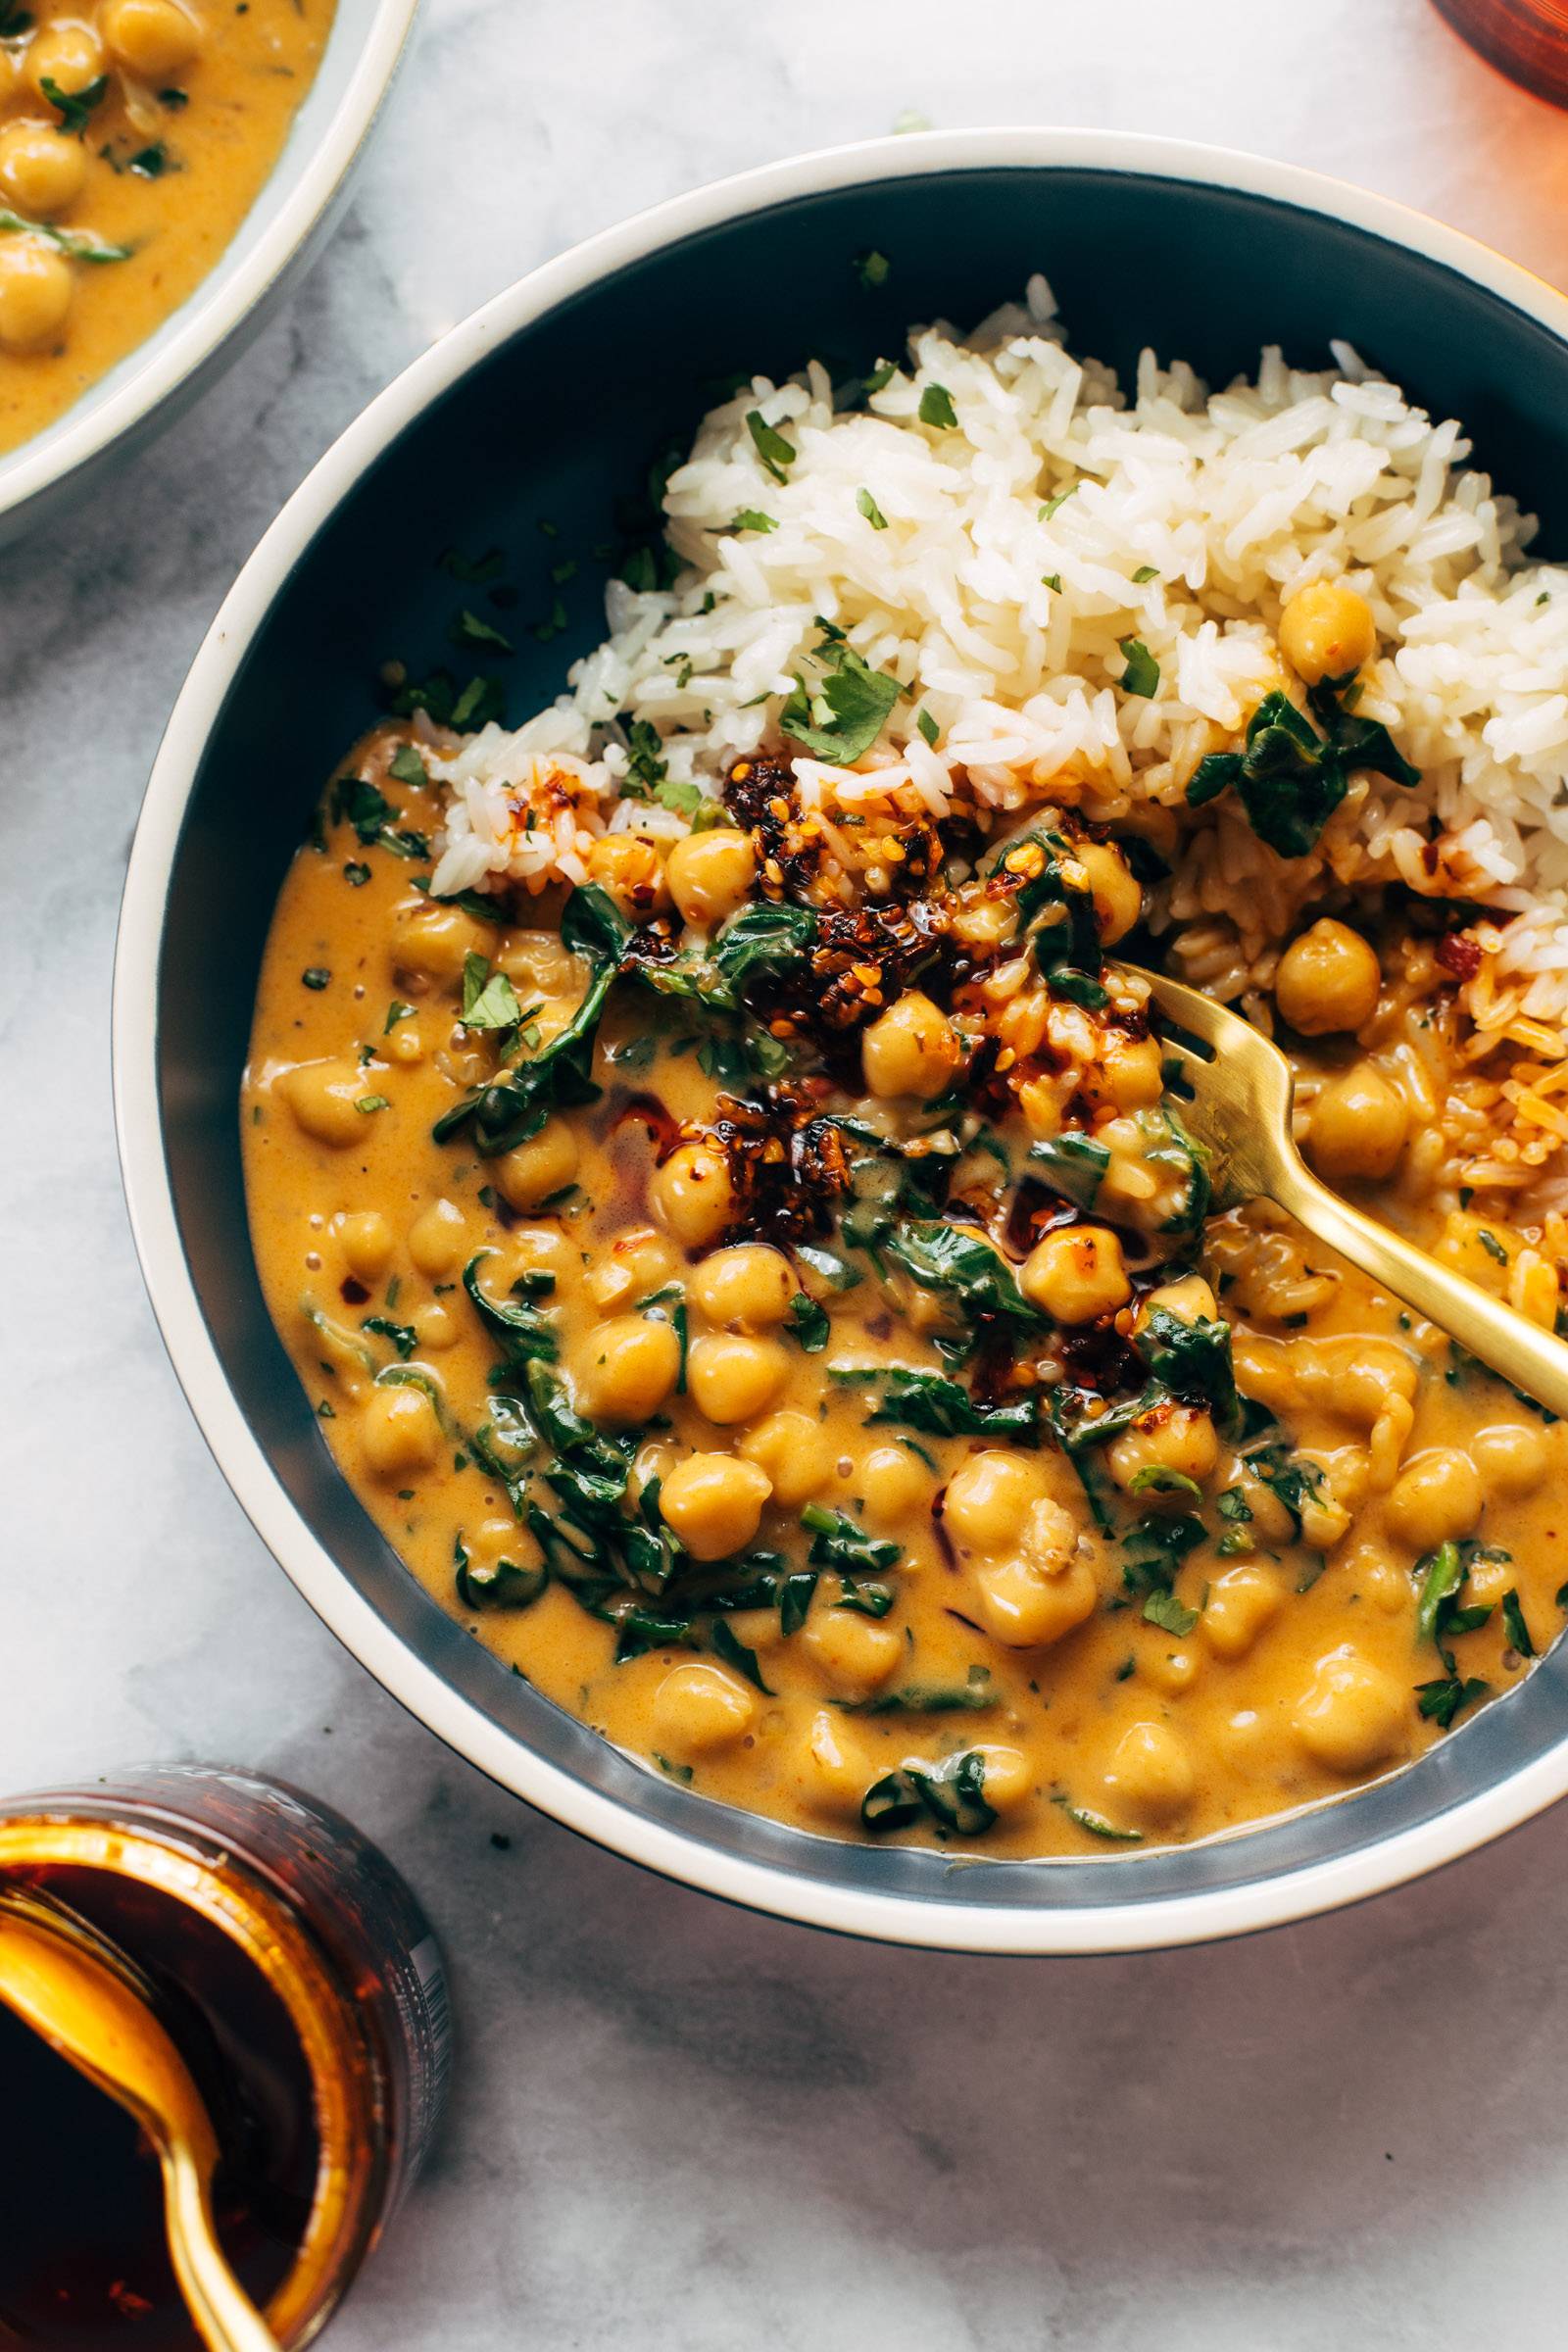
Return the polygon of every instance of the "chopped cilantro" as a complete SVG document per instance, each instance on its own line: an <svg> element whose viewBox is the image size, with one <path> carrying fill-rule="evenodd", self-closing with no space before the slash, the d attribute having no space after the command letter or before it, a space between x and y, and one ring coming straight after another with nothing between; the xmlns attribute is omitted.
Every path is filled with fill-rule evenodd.
<svg viewBox="0 0 1568 2352"><path fill-rule="evenodd" d="M747 413L746 424L759 456L768 472L781 484L788 481L788 467L794 464L798 453L792 444L764 419L760 409Z"/></svg>
<svg viewBox="0 0 1568 2352"><path fill-rule="evenodd" d="M1160 676L1159 664L1140 638L1129 637L1120 641L1120 649L1127 662L1120 683L1124 691L1131 695L1147 698L1152 697L1157 689Z"/></svg>
<svg viewBox="0 0 1568 2352"><path fill-rule="evenodd" d="M763 512L754 509L742 509L732 519L727 528L732 533L746 532L770 533L778 528L776 519Z"/></svg>
<svg viewBox="0 0 1568 2352"><path fill-rule="evenodd" d="M497 1030L518 1026L525 1017L510 978L502 971L492 970L488 959L482 955L470 953L465 958L461 1019L469 1030Z"/></svg>
<svg viewBox="0 0 1568 2352"><path fill-rule="evenodd" d="M922 392L918 409L920 422L941 429L952 429L956 427L958 421L951 394L946 387L934 382L927 385Z"/></svg>
<svg viewBox="0 0 1568 2352"><path fill-rule="evenodd" d="M869 289L879 288L886 283L890 273L890 264L887 257L877 250L871 250L853 258L853 267L862 287Z"/></svg>
<svg viewBox="0 0 1568 2352"><path fill-rule="evenodd" d="M862 487L858 491L856 503L859 513L877 532L888 528L887 519L869 489Z"/></svg>
<svg viewBox="0 0 1568 2352"><path fill-rule="evenodd" d="M928 710L923 708L917 712L916 723L919 731L928 746L935 747L940 738L940 729L937 721Z"/></svg>

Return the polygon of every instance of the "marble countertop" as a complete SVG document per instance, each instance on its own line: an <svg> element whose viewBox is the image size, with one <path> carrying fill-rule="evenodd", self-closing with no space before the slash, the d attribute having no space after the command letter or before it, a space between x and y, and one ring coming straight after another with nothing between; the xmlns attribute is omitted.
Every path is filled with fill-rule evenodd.
<svg viewBox="0 0 1568 2352"><path fill-rule="evenodd" d="M1222 1948L1106 1962L987 1962L865 1948L732 1912L574 1841L460 1765L342 1653L264 1552L206 1453L164 1357L128 1242L114 1153L107 1064L108 971L123 860L152 751L188 661L231 578L286 493L372 392L468 308L584 233L700 181L790 151L887 131L907 108L946 127L1019 120L1144 128L1252 147L1359 179L1471 230L1568 286L1568 121L1497 80L1419 0L1136 0L1073 10L1047 0L800 0L780 11L726 0L428 0L416 50L341 230L292 303L185 422L79 514L0 558L0 1064L10 1144L0 1167L0 1291L12 1354L4 1412L7 1554L0 1605L0 1788L135 1758L234 1757L300 1781L355 1815L410 1874L453 1955L462 2035L455 2103L433 2165L332 2331L333 2350L718 2352L763 2340L780 2352L852 2342L867 2352L1299 2352L1486 2338L1528 2352L1562 2344L1560 2250L1568 2179L1568 1809L1426 1883L1349 1914Z"/></svg>

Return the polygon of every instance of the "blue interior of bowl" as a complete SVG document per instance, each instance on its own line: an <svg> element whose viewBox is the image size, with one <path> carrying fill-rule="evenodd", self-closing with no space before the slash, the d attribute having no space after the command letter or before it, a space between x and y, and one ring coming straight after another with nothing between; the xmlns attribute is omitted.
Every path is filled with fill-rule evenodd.
<svg viewBox="0 0 1568 2352"><path fill-rule="evenodd" d="M1138 1903L1268 1880L1424 1823L1515 1772L1563 1737L1568 1658L1559 1647L1511 1696L1482 1712L1414 1769L1332 1806L1203 1846L1098 1861L952 1865L946 1854L834 1843L716 1805L630 1763L502 1667L404 1571L337 1474L265 1309L253 1268L242 1195L236 1098L261 953L278 882L333 762L376 712L376 671L393 655L415 670L466 665L447 636L462 592L437 565L443 550L505 547L523 589L505 676L516 719L559 692L567 663L602 634L603 559L661 446L687 437L720 380L740 370L785 373L816 355L844 374L900 351L906 324L938 316L971 323L1044 269L1076 345L1130 370L1145 343L1221 382L1274 341L1298 365L1325 365L1330 338L1346 339L1428 406L1467 421L1480 463L1544 517L1543 547L1562 552L1568 537L1568 349L1538 323L1451 271L1327 219L1238 192L1107 171L998 169L868 184L790 202L691 237L607 278L514 334L421 416L366 475L300 559L251 647L196 774L169 901L160 980L160 1073L170 1168L185 1249L226 1376L300 1512L360 1592L452 1687L517 1740L634 1812L726 1852L842 1886L1009 1909ZM874 248L891 262L885 284L866 289L853 259ZM568 625L549 633L558 595Z"/></svg>

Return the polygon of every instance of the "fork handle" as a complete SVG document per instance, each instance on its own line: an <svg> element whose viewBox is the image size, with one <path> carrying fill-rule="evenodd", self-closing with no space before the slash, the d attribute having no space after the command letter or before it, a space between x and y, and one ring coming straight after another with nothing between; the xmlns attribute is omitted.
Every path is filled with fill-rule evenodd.
<svg viewBox="0 0 1568 2352"><path fill-rule="evenodd" d="M1455 1273L1333 1193L1294 1155L1279 1171L1271 1192L1275 1200L1310 1232L1427 1319L1442 1328L1501 1378L1560 1417L1568 1419L1568 1346L1465 1277Z"/></svg>

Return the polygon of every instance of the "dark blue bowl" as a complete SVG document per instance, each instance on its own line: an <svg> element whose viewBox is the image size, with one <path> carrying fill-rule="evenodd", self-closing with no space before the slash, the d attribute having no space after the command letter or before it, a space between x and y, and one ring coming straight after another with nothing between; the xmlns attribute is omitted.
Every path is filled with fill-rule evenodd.
<svg viewBox="0 0 1568 2352"><path fill-rule="evenodd" d="M1007 131L922 136L783 164L664 207L551 264L458 328L375 402L298 491L246 567L193 667L155 767L127 878L116 979L117 1107L131 1213L150 1292L182 1383L226 1476L266 1541L327 1623L407 1706L497 1780L616 1850L713 1891L808 1922L929 1945L1010 1951L1132 1948L1251 1929L1372 1893L1512 1827L1568 1788L1568 1666L1561 1650L1417 1765L1370 1788L1266 1826L1182 1849L1079 1861L995 1862L819 1838L696 1796L630 1760L533 1691L458 1627L405 1571L341 1480L270 1321L253 1267L242 1192L236 1100L261 955L276 890L321 781L373 714L376 669L394 652L416 668L443 663L453 590L436 564L447 547L508 547L544 618L559 593L550 567L574 554L564 631L536 641L526 601L508 691L519 717L559 692L567 662L602 635L602 570L584 552L612 541L662 445L687 439L720 379L739 369L788 373L813 355L847 372L898 352L912 320L975 320L1044 269L1076 345L1130 371L1144 343L1222 382L1271 343L1312 368L1343 338L1428 407L1463 418L1482 464L1544 518L1544 547L1568 547L1568 303L1523 271L1416 215L1302 172L1206 150L1109 134ZM872 248L890 260L886 282L868 290L853 264Z"/></svg>

